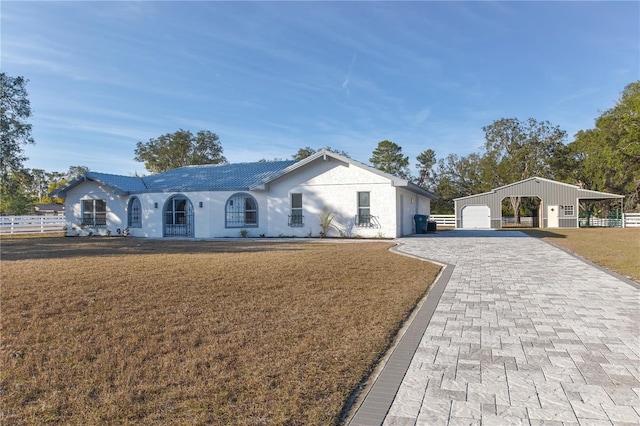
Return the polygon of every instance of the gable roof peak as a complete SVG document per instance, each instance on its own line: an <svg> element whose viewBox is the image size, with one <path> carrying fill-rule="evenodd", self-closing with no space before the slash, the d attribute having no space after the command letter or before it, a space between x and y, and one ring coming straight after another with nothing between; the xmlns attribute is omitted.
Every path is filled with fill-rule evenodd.
<svg viewBox="0 0 640 426"><path fill-rule="evenodd" d="M342 162L365 170L388 179L393 186L398 187L402 187L410 191L427 197L433 199L441 198L433 193L422 188L408 180L398 177L382 171L371 166L360 162L351 158L324 148L311 155L294 163L288 167L251 186L250 189L255 189L264 188L265 185L315 161L321 158L326 161L330 157Z"/></svg>

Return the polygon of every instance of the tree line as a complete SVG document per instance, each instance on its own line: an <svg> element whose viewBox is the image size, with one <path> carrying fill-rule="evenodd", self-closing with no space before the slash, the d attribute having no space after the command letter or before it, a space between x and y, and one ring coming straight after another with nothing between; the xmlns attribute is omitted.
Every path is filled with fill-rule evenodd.
<svg viewBox="0 0 640 426"><path fill-rule="evenodd" d="M403 154L402 147L389 140L380 141L368 160L373 167L410 181L443 197L432 202L432 213L437 214L453 213L453 199L488 191L494 188L535 176L576 184L582 188L625 195L625 211L637 211L640 207L640 80L626 86L615 106L604 112L596 119L594 129L580 130L569 144L566 132L550 122L533 119L501 118L484 127L485 143L480 151L464 156L454 154L438 159L434 150L426 149L415 158L416 176L410 171L410 157ZM1 154L0 159L0 214L24 214L36 203L58 203L62 201L49 198L50 191L65 184L72 178L88 171L85 166L73 166L65 173L23 168L25 160L23 146L35 143L31 135L31 111L26 88L27 79L1 74L0 117ZM143 163L149 173L158 173L178 167L200 164L223 164L227 163L218 135L206 129L196 132L181 129L136 144L134 160ZM300 161L320 150L308 146L299 149L290 158ZM521 198L512 197L510 210L517 216L523 207ZM349 157L348 153L328 146L323 148Z"/></svg>
<svg viewBox="0 0 640 426"><path fill-rule="evenodd" d="M566 132L546 121L538 121L532 118L522 121L515 118L502 118L483 128L485 140L482 150L462 157L452 154L436 161L433 151L428 149L418 156L419 183L443 197L434 204L436 212L453 211L453 199L483 192L533 176L537 176L577 185L582 188L625 195L625 212L640 211L640 80L627 85L615 105L596 118L594 129L580 130L570 143L566 143L567 137ZM520 199L511 199L513 214L518 216Z"/></svg>

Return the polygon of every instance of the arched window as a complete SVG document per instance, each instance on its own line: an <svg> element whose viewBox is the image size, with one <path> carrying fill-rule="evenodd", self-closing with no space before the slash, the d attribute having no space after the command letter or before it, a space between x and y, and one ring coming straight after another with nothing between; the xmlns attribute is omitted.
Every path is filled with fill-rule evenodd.
<svg viewBox="0 0 640 426"><path fill-rule="evenodd" d="M233 195L228 199L225 207L226 227L258 227L258 215L257 202L251 195L244 193L238 193Z"/></svg>
<svg viewBox="0 0 640 426"><path fill-rule="evenodd" d="M128 209L128 221L127 226L130 228L142 228L142 212L140 200L134 196L129 200Z"/></svg>

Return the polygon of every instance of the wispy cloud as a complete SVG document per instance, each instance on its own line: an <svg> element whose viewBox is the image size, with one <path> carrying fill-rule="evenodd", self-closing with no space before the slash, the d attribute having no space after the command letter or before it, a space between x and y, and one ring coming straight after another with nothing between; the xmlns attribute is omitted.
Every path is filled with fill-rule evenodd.
<svg viewBox="0 0 640 426"><path fill-rule="evenodd" d="M562 104L574 101L583 97L592 95L599 92L601 90L598 88L583 88L557 100L556 103L558 104Z"/></svg>
<svg viewBox="0 0 640 426"><path fill-rule="evenodd" d="M18 66L22 68L27 67L46 72L58 75L62 75L80 80L86 80L86 75L75 66L69 65L74 63L74 54L66 47L52 42L41 37L27 37L20 40L4 37L2 45L2 61L4 66L11 65Z"/></svg>
<svg viewBox="0 0 640 426"><path fill-rule="evenodd" d="M423 123L428 119L431 114L431 108L425 108L421 110L420 110L414 117L412 121L414 125L422 124Z"/></svg>
<svg viewBox="0 0 640 426"><path fill-rule="evenodd" d="M122 118L92 115L84 116L77 114L70 113L67 111L60 114L39 114L35 123L40 129L52 131L59 131L61 130L80 133L85 132L97 139L107 137L111 137L115 140L143 140L156 135L148 135L149 123L144 122L140 123L134 122L128 125L124 125Z"/></svg>
<svg viewBox="0 0 640 426"><path fill-rule="evenodd" d="M347 95L350 95L350 92L349 85L352 72L357 59L357 55L354 53L346 75L344 80L342 84L342 88L346 91Z"/></svg>

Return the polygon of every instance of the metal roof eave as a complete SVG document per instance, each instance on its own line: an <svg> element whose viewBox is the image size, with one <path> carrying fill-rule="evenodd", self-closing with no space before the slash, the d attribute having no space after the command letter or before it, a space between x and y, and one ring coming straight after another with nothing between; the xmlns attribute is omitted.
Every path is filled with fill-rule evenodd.
<svg viewBox="0 0 640 426"><path fill-rule="evenodd" d="M86 180L91 181L97 182L98 184L106 186L113 189L114 193L117 195L129 195L131 191L124 190L120 188L101 179L95 175L90 172L89 172L85 174Z"/></svg>
<svg viewBox="0 0 640 426"><path fill-rule="evenodd" d="M405 180L406 184L394 184L395 187L403 188L418 195L421 195L434 200L441 199L441 197L436 194L432 192L422 188L414 183Z"/></svg>
<svg viewBox="0 0 640 426"><path fill-rule="evenodd" d="M613 199L621 199L625 198L624 195L615 194L583 189L578 189L578 199L590 199L594 200Z"/></svg>
<svg viewBox="0 0 640 426"><path fill-rule="evenodd" d="M474 198L483 196L493 194L497 191L495 189L491 191L478 194L475 194L467 196L455 198L452 200L456 201L461 200Z"/></svg>
<svg viewBox="0 0 640 426"><path fill-rule="evenodd" d="M248 187L224 187L220 188L200 188L196 189L178 188L159 189L155 189L135 190L129 191L124 195L154 194L165 194L174 193L183 194L197 192L244 192L251 191L252 189Z"/></svg>
<svg viewBox="0 0 640 426"><path fill-rule="evenodd" d="M97 177L90 174L90 171L73 179L62 187L52 191L49 194L50 197L66 198L66 193L70 190L82 183L89 181L93 181L105 186L111 187L116 195L130 195L133 191L127 191L117 187L102 180Z"/></svg>
<svg viewBox="0 0 640 426"><path fill-rule="evenodd" d="M550 179L534 176L532 177L515 182L505 185L499 187L492 190L491 192L496 192L503 189L521 184L525 182L532 181L536 181L538 184L540 180L548 183L570 187L578 189L580 188L577 185L556 181Z"/></svg>
<svg viewBox="0 0 640 426"><path fill-rule="evenodd" d="M68 191L81 183L86 181L87 179L85 175L80 175L71 180L61 187L54 190L49 193L50 198L51 197L66 198L66 194Z"/></svg>

